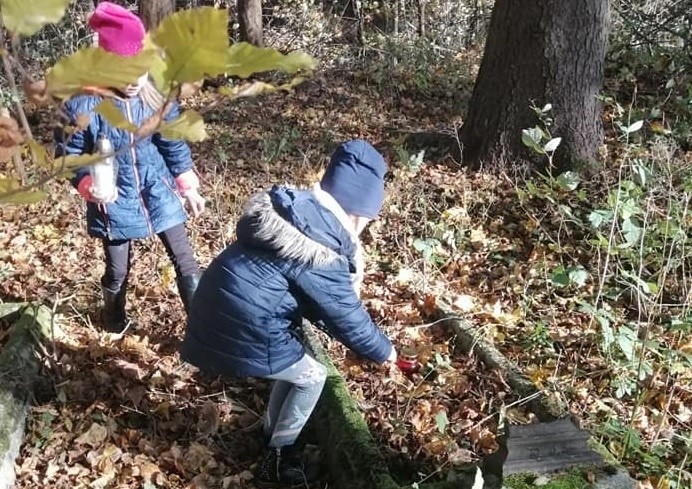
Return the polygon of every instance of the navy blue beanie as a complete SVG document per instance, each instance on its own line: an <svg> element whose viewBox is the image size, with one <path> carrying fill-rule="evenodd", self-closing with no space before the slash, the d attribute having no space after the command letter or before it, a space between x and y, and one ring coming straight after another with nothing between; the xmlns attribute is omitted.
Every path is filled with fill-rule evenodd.
<svg viewBox="0 0 692 489"><path fill-rule="evenodd" d="M346 142L340 145L332 155L330 162L320 183L321 188L332 196L340 205L347 214L373 219L377 217L383 205L384 199L384 179L387 169L386 163L382 155L369 143L360 139Z"/></svg>

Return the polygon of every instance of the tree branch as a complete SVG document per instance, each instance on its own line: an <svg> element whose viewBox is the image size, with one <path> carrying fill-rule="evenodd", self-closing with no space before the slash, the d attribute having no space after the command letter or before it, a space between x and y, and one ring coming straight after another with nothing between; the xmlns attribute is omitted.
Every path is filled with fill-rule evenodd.
<svg viewBox="0 0 692 489"><path fill-rule="evenodd" d="M14 93L18 93L16 82L10 61L7 57L7 50L4 29L0 27L0 48L2 48L2 61L5 74L10 88ZM25 134L28 138L33 139L33 136L27 118L20 101L16 100L15 106L18 116ZM16 155L14 159L15 166L22 185L26 180L26 171L20 156ZM36 158L31 149L34 159Z"/></svg>

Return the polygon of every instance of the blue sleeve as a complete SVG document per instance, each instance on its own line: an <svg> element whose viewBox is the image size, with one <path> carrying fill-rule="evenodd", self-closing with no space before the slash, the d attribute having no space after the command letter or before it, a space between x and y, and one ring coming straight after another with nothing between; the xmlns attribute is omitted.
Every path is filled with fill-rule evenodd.
<svg viewBox="0 0 692 489"><path fill-rule="evenodd" d="M295 281L303 299L308 303L304 305L312 321L322 321L326 332L359 355L380 364L386 361L392 350L391 342L374 323L353 289L348 270L337 265L323 268L306 268L296 276Z"/></svg>
<svg viewBox="0 0 692 489"><path fill-rule="evenodd" d="M57 158L67 155L73 155L90 154L94 152L96 138L99 131L97 119L92 109L93 104L90 100L83 97L68 100L64 105L64 111L69 121L67 128L59 127L54 129L54 136L56 141L55 156ZM80 181L85 175L89 174L89 166L76 168L70 182L76 188ZM76 129L76 118L81 115L88 115L90 119L88 126L82 130ZM64 129L73 129L67 131Z"/></svg>
<svg viewBox="0 0 692 489"><path fill-rule="evenodd" d="M174 140L165 138L159 133L155 133L152 137L152 141L162 156L171 174L175 177L193 168L193 164L191 151L187 143L181 140ZM165 122L170 122L178 118L180 114L179 106L175 101L164 118Z"/></svg>

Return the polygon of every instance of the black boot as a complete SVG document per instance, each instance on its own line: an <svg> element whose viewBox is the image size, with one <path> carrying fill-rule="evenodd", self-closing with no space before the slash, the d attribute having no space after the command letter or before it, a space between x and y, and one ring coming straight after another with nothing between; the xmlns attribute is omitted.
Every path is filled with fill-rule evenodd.
<svg viewBox="0 0 692 489"><path fill-rule="evenodd" d="M265 451L258 467L256 476L259 484L276 484L292 486L301 486L314 482L320 478L320 468L319 461L305 459L302 454L294 453L291 447L269 447Z"/></svg>
<svg viewBox="0 0 692 489"><path fill-rule="evenodd" d="M185 312L189 313L190 306L192 302L193 297L198 285L200 279L200 275L186 275L188 276L177 277L177 283L178 287L180 296L184 306Z"/></svg>
<svg viewBox="0 0 692 489"><path fill-rule="evenodd" d="M117 333L121 333L125 330L129 323L125 310L126 298L126 289L127 283L123 283L119 290L115 291L110 290L102 286L102 290L104 303L101 313L101 317L104 329L110 332Z"/></svg>

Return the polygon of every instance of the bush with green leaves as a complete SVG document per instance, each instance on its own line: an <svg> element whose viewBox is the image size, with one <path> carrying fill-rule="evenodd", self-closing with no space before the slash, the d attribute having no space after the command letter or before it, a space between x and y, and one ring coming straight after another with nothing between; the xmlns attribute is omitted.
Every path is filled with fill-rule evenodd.
<svg viewBox="0 0 692 489"><path fill-rule="evenodd" d="M559 234L546 237L553 243L565 243L569 234L571 251L561 253L563 262L546 274L546 282L561 298L574 304L598 326L600 354L609 367L610 396L626 401L633 409L630 419L611 420L600 428L606 448L620 460L627 460L641 469L642 473L663 476L676 488L674 481L692 477L679 467L667 467L663 459L689 451L689 436L680 431L670 438L660 433L646 437L632 425L642 405L658 389L681 382L692 368L692 354L684 345L692 330L692 235L689 231L692 223L692 167L684 161L673 135L656 135L645 131L646 121L632 118L632 112L615 111L625 117L613 121L619 152L616 159L588 181L576 172L540 175L517 189L517 194L525 209L531 209L531 199L543 202ZM545 145L553 137L541 126L523 132L526 146L549 158ZM550 226L541 233L551 233ZM558 251L566 248L555 246Z"/></svg>

